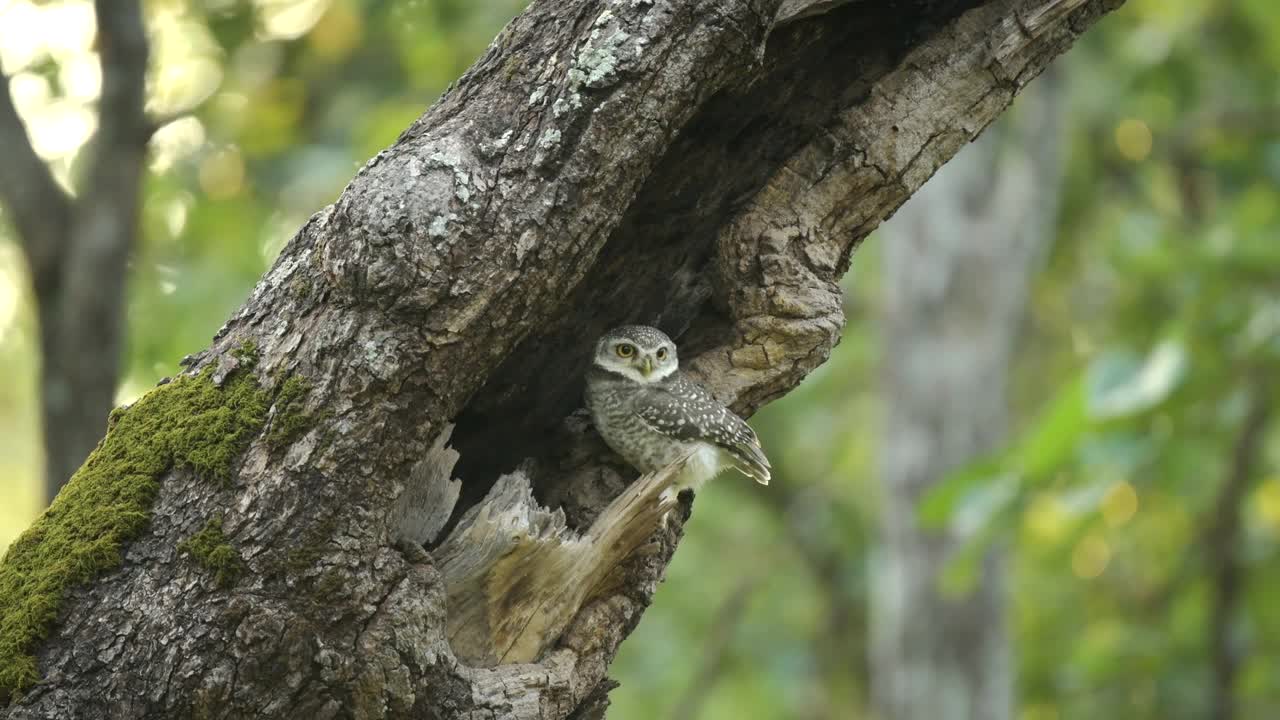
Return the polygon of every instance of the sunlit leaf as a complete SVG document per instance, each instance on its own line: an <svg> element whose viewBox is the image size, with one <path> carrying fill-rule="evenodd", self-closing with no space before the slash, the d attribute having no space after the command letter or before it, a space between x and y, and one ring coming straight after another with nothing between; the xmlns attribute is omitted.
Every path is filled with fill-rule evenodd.
<svg viewBox="0 0 1280 720"><path fill-rule="evenodd" d="M946 526L959 505L967 495L998 475L1007 462L1006 457L1002 455L982 459L957 470L933 486L920 501L918 508L918 518L925 527L938 528Z"/></svg>
<svg viewBox="0 0 1280 720"><path fill-rule="evenodd" d="M1148 410L1158 405L1170 396L1186 373L1187 359L1184 346L1179 342L1168 340L1158 344L1146 358L1140 359L1130 353L1119 351L1104 352L1090 366L1088 374L1088 413L1090 417L1101 420L1119 418Z"/></svg>
<svg viewBox="0 0 1280 720"><path fill-rule="evenodd" d="M956 533L962 536L969 536L986 527L997 514L1008 508L1017 497L1020 491L1020 484L1016 476L1002 473L978 485L962 496L958 505L953 510L951 524Z"/></svg>
<svg viewBox="0 0 1280 720"><path fill-rule="evenodd" d="M1115 475L1133 472L1143 463L1150 460L1155 449L1152 437L1147 432L1139 432L1126 428L1118 428L1113 430L1093 432L1083 439L1078 451L1078 458L1081 466L1094 473L1103 472Z"/></svg>
<svg viewBox="0 0 1280 720"><path fill-rule="evenodd" d="M938 589L943 596L955 599L964 598L974 591L981 573L985 547L975 541L966 545L952 558L944 566L937 580Z"/></svg>
<svg viewBox="0 0 1280 720"><path fill-rule="evenodd" d="M1059 390L1047 408L1031 426L1024 432L1015 445L1011 460L1017 472L1030 477L1043 477L1057 470L1062 464L1073 456L1089 425L1084 392L1085 383L1083 377L1077 377Z"/></svg>
<svg viewBox="0 0 1280 720"><path fill-rule="evenodd" d="M996 482L998 476L1015 477L1023 484L1048 476L1073 457L1089 425L1085 407L1083 378L1079 377L1061 388L1043 413L1023 433L1006 452L984 458L958 469L936 484L923 498L918 509L918 518L925 527L939 528L948 524L960 507L966 504L970 495L982 494L984 486Z"/></svg>
<svg viewBox="0 0 1280 720"><path fill-rule="evenodd" d="M940 594L951 599L962 599L973 593L983 573L984 560L990 551L996 535L989 531L984 531L963 544L944 564L936 580Z"/></svg>

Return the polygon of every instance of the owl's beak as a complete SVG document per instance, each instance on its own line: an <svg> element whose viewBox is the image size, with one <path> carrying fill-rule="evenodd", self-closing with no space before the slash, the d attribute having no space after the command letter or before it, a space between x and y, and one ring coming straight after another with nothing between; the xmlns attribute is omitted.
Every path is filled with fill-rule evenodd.
<svg viewBox="0 0 1280 720"><path fill-rule="evenodd" d="M653 360L649 357L644 357L641 362L641 373L647 378L651 373L653 369Z"/></svg>

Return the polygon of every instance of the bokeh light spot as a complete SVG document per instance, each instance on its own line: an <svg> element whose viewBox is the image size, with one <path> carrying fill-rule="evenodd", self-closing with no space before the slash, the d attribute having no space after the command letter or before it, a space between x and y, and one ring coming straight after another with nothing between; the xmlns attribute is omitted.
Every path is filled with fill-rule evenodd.
<svg viewBox="0 0 1280 720"><path fill-rule="evenodd" d="M1137 492L1130 483L1122 481L1114 484L1106 492L1102 500L1101 509L1103 517L1107 524L1113 527L1118 527L1130 521L1137 511L1139 504Z"/></svg>
<svg viewBox="0 0 1280 720"><path fill-rule="evenodd" d="M294 39L300 37L313 27L325 12L330 4L330 0L258 0L259 16L263 33L266 37L274 39Z"/></svg>
<svg viewBox="0 0 1280 720"><path fill-rule="evenodd" d="M206 140L206 133L203 123L196 117L185 117L165 125L155 132L151 140L151 166L154 171L160 173L167 171L179 160L193 154L203 146Z"/></svg>
<svg viewBox="0 0 1280 720"><path fill-rule="evenodd" d="M1265 526L1272 535L1280 535L1280 478L1271 478L1260 485L1255 494L1254 500L1258 515Z"/></svg>
<svg viewBox="0 0 1280 720"><path fill-rule="evenodd" d="M222 65L212 58L192 57L183 62L166 65L156 74L151 102L152 112L159 114L165 114L185 111L198 106L215 92L222 81Z"/></svg>
<svg viewBox="0 0 1280 720"><path fill-rule="evenodd" d="M309 43L318 55L330 61L336 61L344 58L361 43L364 33L363 18L347 2L338 2L331 6L316 24L307 37Z"/></svg>
<svg viewBox="0 0 1280 720"><path fill-rule="evenodd" d="M97 117L90 108L80 103L66 100L56 100L29 118L25 118L32 145L38 154L47 161L73 156L97 129Z"/></svg>
<svg viewBox="0 0 1280 720"><path fill-rule="evenodd" d="M99 96L101 85L101 67L97 57L91 53L84 53L66 59L59 67L59 81L67 96L75 100L83 102L94 102Z"/></svg>
<svg viewBox="0 0 1280 720"><path fill-rule="evenodd" d="M199 182L206 194L215 199L225 199L236 196L243 187L245 176L244 162L238 149L230 147L212 153L205 158L199 167Z"/></svg>
<svg viewBox="0 0 1280 720"><path fill-rule="evenodd" d="M1059 712L1055 705L1047 703L1031 703L1024 707L1020 714L1020 720L1059 720Z"/></svg>
<svg viewBox="0 0 1280 720"><path fill-rule="evenodd" d="M0 64L8 73L14 73L31 65L44 57L46 52L41 31L42 23L42 14L36 6L28 2L0 3Z"/></svg>
<svg viewBox="0 0 1280 720"><path fill-rule="evenodd" d="M1151 130L1144 121L1133 118L1127 118L1119 123L1115 129L1115 143L1120 153L1127 159L1134 162L1139 162L1147 158L1152 150L1153 140Z"/></svg>
<svg viewBox="0 0 1280 720"><path fill-rule="evenodd" d="M194 204L194 198L188 193L182 193L168 204L164 211L166 229L170 238L176 238L182 233L186 226L191 208Z"/></svg>
<svg viewBox="0 0 1280 720"><path fill-rule="evenodd" d="M41 22L45 43L51 56L60 60L88 52L92 47L97 33L95 13L92 4L81 0L67 0L63 2L49 3L43 6Z"/></svg>
<svg viewBox="0 0 1280 720"><path fill-rule="evenodd" d="M18 73L10 78L9 87L14 104L20 115L26 118L46 107L52 99L52 91L47 80L43 77L34 73Z"/></svg>
<svg viewBox="0 0 1280 720"><path fill-rule="evenodd" d="M1025 527L1034 539L1050 544L1057 543L1068 528L1069 520L1068 514L1058 499L1049 493L1042 493L1035 496L1030 503L1024 516Z"/></svg>
<svg viewBox="0 0 1280 720"><path fill-rule="evenodd" d="M1089 534L1082 539L1073 550L1071 562L1073 571L1077 577L1084 579L1092 579L1098 577L1106 570L1111 558L1111 550L1105 539L1096 534Z"/></svg>

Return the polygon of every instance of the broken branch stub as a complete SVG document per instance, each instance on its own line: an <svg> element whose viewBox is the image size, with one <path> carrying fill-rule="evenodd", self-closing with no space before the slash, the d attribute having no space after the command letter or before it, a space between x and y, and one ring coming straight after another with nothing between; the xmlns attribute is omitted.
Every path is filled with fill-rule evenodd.
<svg viewBox="0 0 1280 720"><path fill-rule="evenodd" d="M612 571L647 545L677 501L674 493L666 493L684 469L683 461L661 471L643 476L606 507L584 535L566 526L563 512L546 510L534 499L528 474L521 470L502 476L482 502L470 510L434 554L445 582L448 601L447 635L457 659L478 667L536 661L560 636L587 602L608 593Z"/></svg>
<svg viewBox="0 0 1280 720"><path fill-rule="evenodd" d="M450 423L440 433L423 459L412 468L409 480L393 508L393 526L398 528L400 539L421 545L432 543L446 525L456 505L463 484L452 475L460 454L447 444L455 426Z"/></svg>

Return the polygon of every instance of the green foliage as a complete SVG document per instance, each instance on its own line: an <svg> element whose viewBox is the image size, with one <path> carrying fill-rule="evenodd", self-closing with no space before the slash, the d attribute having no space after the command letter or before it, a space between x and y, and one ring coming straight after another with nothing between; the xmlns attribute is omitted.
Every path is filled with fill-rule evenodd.
<svg viewBox="0 0 1280 720"><path fill-rule="evenodd" d="M228 478L233 461L262 427L270 396L258 388L250 372L236 372L219 387L214 385L207 370L198 376L183 376L150 392L126 411L114 413L114 427L41 517L9 547L0 566L0 696L15 696L38 679L33 650L53 625L68 589L120 565L122 546L146 530L160 478L172 468L187 468L208 479ZM188 548L217 563L220 577L231 568L225 553L203 542Z"/></svg>
<svg viewBox="0 0 1280 720"><path fill-rule="evenodd" d="M988 496L990 488L1003 476L1012 476L1022 483L1034 482L1059 467L1076 449L1089 426L1083 380L1065 386L1050 403L1045 413L1025 430L1023 436L1004 451L995 456L981 459L957 470L934 486L921 502L918 512L922 523L931 528L942 528L966 503L973 504Z"/></svg>
<svg viewBox="0 0 1280 720"><path fill-rule="evenodd" d="M190 554L199 564L214 573L215 583L221 587L227 587L234 583L244 568L242 560L236 550L231 545L222 531L223 518L219 516L210 519L203 528L178 546L179 551Z"/></svg>
<svg viewBox="0 0 1280 720"><path fill-rule="evenodd" d="M1103 352L1091 363L1085 375L1059 389L1042 416L1029 424L1007 449L992 457L984 458L957 470L934 486L919 506L920 521L933 529L944 527L954 514L967 507L988 505L993 489L1010 501L1015 493L1005 492L1011 478L1020 493L1056 474L1087 448L1096 452L1105 447L1139 419L1162 408L1182 379L1186 367L1185 352L1177 342L1162 342L1144 359L1124 351ZM979 524L987 524L992 516L989 508L979 519Z"/></svg>

